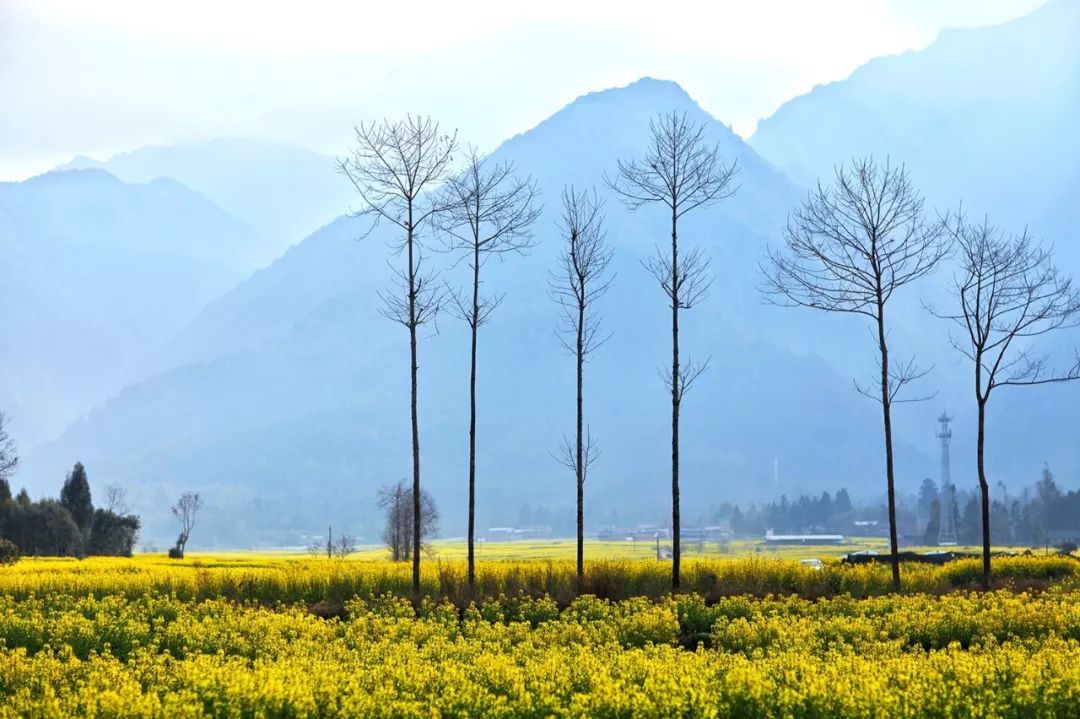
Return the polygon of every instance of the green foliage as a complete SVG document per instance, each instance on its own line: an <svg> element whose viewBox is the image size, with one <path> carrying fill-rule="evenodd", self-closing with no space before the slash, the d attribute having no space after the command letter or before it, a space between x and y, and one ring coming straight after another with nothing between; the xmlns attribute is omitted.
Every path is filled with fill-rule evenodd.
<svg viewBox="0 0 1080 719"><path fill-rule="evenodd" d="M85 469L81 462L77 462L65 480L60 495L60 502L72 517L84 539L88 538L94 518L94 510L89 483Z"/></svg>
<svg viewBox="0 0 1080 719"><path fill-rule="evenodd" d="M0 565L11 564L15 563L20 557L19 549L14 543L6 539L0 538Z"/></svg>
<svg viewBox="0 0 1080 719"><path fill-rule="evenodd" d="M90 556L116 556L131 557L136 542L140 526L140 521L138 517L133 515L119 515L111 511L103 509L97 509L94 513L94 517L89 539L86 545L86 554Z"/></svg>
<svg viewBox="0 0 1080 719"><path fill-rule="evenodd" d="M65 507L55 500L43 500L39 502L29 503L16 502L12 507L12 511L7 519L4 532L7 538L16 544L23 555L62 556L80 556L83 545L82 535L78 527Z"/></svg>

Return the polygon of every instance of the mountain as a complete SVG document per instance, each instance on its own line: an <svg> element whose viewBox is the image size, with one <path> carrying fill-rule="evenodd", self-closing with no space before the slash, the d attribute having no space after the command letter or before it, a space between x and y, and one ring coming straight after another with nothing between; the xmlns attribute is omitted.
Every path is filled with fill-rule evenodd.
<svg viewBox="0 0 1080 719"><path fill-rule="evenodd" d="M669 511L670 401L655 371L669 361L670 319L662 293L640 263L667 234L663 212L650 207L631 214L602 185L620 158L638 157L647 141L649 120L659 112L679 111L702 123L725 158L738 160L740 188L734 198L686 217L680 231L685 242L706 248L715 278L710 298L683 316L683 353L712 363L684 403L682 461L684 515L689 523L704 521L722 500L753 501L847 486L858 499L875 500L883 494L880 410L852 389L852 377L873 377L873 346L859 321L764 305L758 292L756 267L803 191L671 82L645 79L625 87L586 95L497 149L492 160L511 160L538 180L545 206L531 254L487 265L484 287L507 295L491 323L480 330L478 522L481 527L515 522L523 505L544 508L557 526L572 526L572 476L551 457L573 420L573 364L552 332L558 317L546 287L558 250L559 195L565 183L596 187L606 200L607 234L615 249L615 282L599 308L612 338L588 364L586 409L603 454L586 484L588 521L593 529L604 523L665 522ZM209 506L201 541L224 546L296 543L332 524L372 542L377 539L376 489L409 473L407 334L380 315L377 292L389 282L388 244L398 238L385 225L372 231L361 219L340 218L324 226L207 307L166 345L160 372L126 389L27 460L23 478L41 492L56 485L66 464L79 457L95 474L128 486L153 538L169 538L168 503L182 487L205 490ZM894 417L899 489L914 493L923 477L937 475L935 419L944 404L955 415L954 478L970 477L969 392L963 369L945 352L945 329L928 319L918 300L944 279L939 275L896 305L891 338L900 357L914 351L935 368L925 391L942 390L934 402L898 407ZM423 479L441 508L445 535L464 532L467 422L467 332L463 324L447 316L422 337L420 355ZM1013 393L991 411L991 436L1009 438L990 447L995 476L1016 488L1034 479L1044 459L1065 479L1080 469L1075 442L1065 442L1076 394L1061 392ZM428 261L447 268L450 283L461 283L464 267L434 252Z"/></svg>
<svg viewBox="0 0 1080 719"><path fill-rule="evenodd" d="M336 173L334 159L305 149L281 144L243 139L216 139L207 141L147 147L116 155L103 162L80 156L64 168L102 168L128 182L146 182L161 177L172 178L203 194L221 208L253 228L259 241L258 250L252 257L252 267L266 265L289 247L347 209L353 197L346 181Z"/></svg>
<svg viewBox="0 0 1080 719"><path fill-rule="evenodd" d="M1080 113L1080 4L1072 0L1052 0L1029 15L998 26L945 31L926 49L872 60L844 80L819 87L784 104L773 116L761 121L750 143L760 154L805 184L830 176L835 165L853 156L872 154L905 163L932 204L944 210L963 205L975 217L988 212L993 220L1017 231L1028 225L1035 234L1057 244L1061 260L1080 272L1080 245L1075 228L1080 217L1076 197L1080 163L1080 136L1075 130Z"/></svg>
<svg viewBox="0 0 1080 719"><path fill-rule="evenodd" d="M489 264L485 285L506 294L505 303L481 333L479 467L481 526L513 522L523 501L569 514L571 478L551 457L573 417L573 365L552 333L557 314L547 291L547 276L560 246L555 226L563 183L598 186L620 159L640 153L655 113L675 110L706 123L709 139L740 166L740 189L733 199L688 218L682 236L708 249L716 276L711 300L685 315L684 350L697 357L712 356L712 368L685 404L683 469L687 517L702 518L722 499L754 497L773 480L776 460L782 469L777 491L835 485L839 476L866 483L867 493L880 492L875 408L851 391L849 375L798 349L799 341L776 342L778 332L824 326L760 304L753 270L799 190L673 83L647 79L622 88L587 95L496 150L493 160L511 159L540 184L545 204L531 255ZM406 333L379 315L376 292L388 282L386 227L366 236L363 221L341 218L318 231L207 308L168 346L175 366L123 392L29 461L25 475L43 486L60 472L59 458L78 456L97 472L131 486L152 531L161 531L168 494L184 486L200 486L230 521L208 530L203 540L221 543L280 542L332 520L374 540L373 498L377 487L408 472ZM663 213L646 209L633 215L609 197L607 232L615 248L617 279L602 308L612 338L588 367L588 412L605 454L589 478L590 521L663 521L666 510L670 406L655 371L668 360L668 319L662 294L640 263L665 236ZM462 532L468 340L463 324L447 317L421 344L421 422L425 480L442 508L446 533ZM926 464L920 450L901 441L901 457ZM452 259L436 255L431 259L447 266ZM924 475L911 472L912 487Z"/></svg>
<svg viewBox="0 0 1080 719"><path fill-rule="evenodd" d="M128 184L99 169L48 173L19 183L0 183L0 306L8 308L0 341L0 404L13 419L23 449L56 435L65 425L132 379L131 368L140 358L192 319L204 304L240 281L256 245L250 229L199 194L172 180L162 179L143 184Z"/></svg>

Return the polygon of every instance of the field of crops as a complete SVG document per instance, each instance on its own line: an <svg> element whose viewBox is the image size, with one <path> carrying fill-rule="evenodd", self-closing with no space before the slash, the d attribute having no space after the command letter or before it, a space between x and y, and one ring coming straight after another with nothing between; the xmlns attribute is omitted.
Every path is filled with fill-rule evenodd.
<svg viewBox="0 0 1080 719"><path fill-rule="evenodd" d="M846 543L835 545L787 545L765 546L763 541L755 539L736 539L721 541L684 541L681 550L684 557L725 559L749 557L800 559L807 558L837 558L854 551L873 550L882 553L888 552L888 539L883 537L849 537ZM481 541L475 546L479 560L494 560L573 559L576 555L575 539L561 538L505 541ZM650 540L608 540L586 539L585 554L588 559L647 559L656 557L656 544ZM441 539L430 542L429 553L432 558L444 560L465 559L467 550L464 540ZM386 559L388 554L384 546L361 547L349 559L368 560ZM959 552L974 553L981 551L981 547L961 547L953 548ZM926 551L937 547L904 546L905 551ZM660 545L663 550L670 550L670 540L661 540Z"/></svg>
<svg viewBox="0 0 1080 719"><path fill-rule="evenodd" d="M968 592L979 576L975 562L906 568L904 594L888 595L888 568L827 565L820 572L783 559L698 560L686 562L687 595L665 594L666 565L641 559L590 563L587 596L574 597L570 562L490 562L480 565L480 588L471 598L462 583L463 567L457 562L427 563L423 598L407 599L408 567L384 563L232 556L171 562L145 557L129 560L27 560L0 569L0 717L552 717L1080 717L1080 563L1072 559L1021 558L996 561L996 592Z"/></svg>

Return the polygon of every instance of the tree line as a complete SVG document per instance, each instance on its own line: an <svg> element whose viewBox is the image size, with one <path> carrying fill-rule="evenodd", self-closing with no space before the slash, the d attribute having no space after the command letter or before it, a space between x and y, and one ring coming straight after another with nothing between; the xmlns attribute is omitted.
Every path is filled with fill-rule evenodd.
<svg viewBox="0 0 1080 719"><path fill-rule="evenodd" d="M911 355L897 355L889 340L893 300L950 258L957 258L950 305L926 310L953 325L950 344L971 366L977 415L977 457L984 586L989 586L992 507L985 463L986 419L990 396L1000 387L1060 383L1080 378L1080 360L1058 372L1034 344L1041 335L1078 324L1080 296L1053 264L1050 251L1025 233L1011 234L989 223L970 221L962 212L930 213L904 167L858 157L818 184L789 216L779 247L770 248L760 265L762 296L772 303L861 317L871 328L878 373L855 387L881 405L887 510L894 587L900 588L893 424L895 405L927 398L909 390L930 372ZM381 294L384 315L408 330L412 466L410 547L420 547L423 528L418 376L418 330L448 308L470 326L469 419L466 473L468 582L475 582L475 524L479 333L503 298L482 293L482 267L492 257L526 253L533 244L533 224L540 214L538 186L509 162L495 163L471 148L457 164L458 134L444 133L432 118L410 117L358 125L354 150L337 165L361 198L355 216L370 219L369 232L383 222L398 232L390 254L399 261L392 286ZM681 352L680 316L707 298L713 280L705 251L680 233L680 222L690 213L735 195L738 163L722 159L718 146L707 141L705 125L672 112L654 118L641 157L622 160L601 181L632 212L658 209L669 222L670 236L657 240L655 255L641 262L658 284L671 315L671 365L660 372L671 401L671 471L672 589L680 585L680 413L686 394L707 371L709 359L691 359ZM577 514L577 573L583 578L584 484L598 453L584 406L585 364L606 339L595 304L614 279L608 271L614 250L604 231L604 205L595 190L565 186L558 230L562 250L549 282L562 319L557 329L576 365L575 428L556 456L574 474ZM460 292L440 282L429 255L438 248L453 254L471 270L471 284ZM411 552L414 588L420 589L420 552Z"/></svg>
<svg viewBox="0 0 1080 719"><path fill-rule="evenodd" d="M705 520L713 525L728 526L735 536L758 537L770 529L778 533L851 533L870 532L877 522L887 522L887 508L871 503L853 504L848 489L842 488L835 493L823 492L818 495L801 494L791 500L785 495L767 503L742 506L729 502L723 503ZM1012 494L1004 483L997 482L991 502L991 538L994 546L1067 549L1075 545L1076 537L1080 537L1080 490L1063 491L1057 484L1049 467L1044 467L1038 481ZM913 539L926 546L938 546L942 506L951 506L958 544L968 546L981 544L981 500L979 491L959 489L952 485L944 490L934 480L927 478L922 482L917 495L898 498L896 515L909 541ZM951 491L950 502L945 502L943 491Z"/></svg>
<svg viewBox="0 0 1080 719"><path fill-rule="evenodd" d="M1047 465L1036 483L1017 494L1011 494L1003 483L996 484L990 503L991 544L998 546L1021 546L1039 548L1075 549L1076 538L1080 536L1080 490L1062 491L1055 481L1053 473ZM968 545L978 545L982 541L981 496L979 492L963 491L951 486L952 502L942 502L942 491L933 480L926 479L920 489L918 503L921 514L927 518L924 544L935 545L941 518L942 506L951 505L958 543Z"/></svg>
<svg viewBox="0 0 1080 719"><path fill-rule="evenodd" d="M25 487L12 497L10 482L20 465L16 443L9 433L7 416L0 411L0 563L17 560L20 555L39 556L71 556L81 558L89 556L132 556L141 526L140 517L132 512L124 489L117 485L107 485L103 506L95 507L86 470L82 462L77 462L65 478L58 499L46 498L32 501ZM197 515L204 505L198 492L184 491L169 511L182 527L175 545L167 552L170 558L182 559Z"/></svg>
<svg viewBox="0 0 1080 719"><path fill-rule="evenodd" d="M139 517L129 512L124 491L115 485L106 488L104 505L95 508L86 471L81 463L76 463L64 481L58 499L47 498L33 501L25 489L12 497L9 478L16 465L12 442L4 429L4 417L0 414L0 466L9 465L0 472L0 556L9 562L21 555L40 556L131 556L141 527Z"/></svg>

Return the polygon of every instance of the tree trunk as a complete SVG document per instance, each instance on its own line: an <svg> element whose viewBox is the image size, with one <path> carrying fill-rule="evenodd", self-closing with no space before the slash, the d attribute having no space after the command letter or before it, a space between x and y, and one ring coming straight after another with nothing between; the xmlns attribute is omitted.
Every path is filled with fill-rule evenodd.
<svg viewBox="0 0 1080 719"><path fill-rule="evenodd" d="M412 576L413 591L419 594L420 588L421 493L420 454L418 420L418 382L416 302L417 302L414 233L412 226L412 209L411 204L409 209L408 252L408 294L411 376L411 425L413 472L413 521Z"/></svg>
<svg viewBox="0 0 1080 719"><path fill-rule="evenodd" d="M677 592L680 587L680 508L679 475L679 418L681 395L679 383L680 379L678 320L679 300L679 286L677 240L677 214L673 207L671 236L672 240L671 278L672 310L672 372L671 381L672 403L672 570L672 589Z"/></svg>
<svg viewBox="0 0 1080 719"><path fill-rule="evenodd" d="M577 512L577 584L579 593L584 590L584 564L583 553L584 531L583 504L583 489L585 477L583 402L584 333L585 327L585 303L579 300L576 345L577 374L576 423L576 452L575 461ZM585 287L581 286L579 298L584 297Z"/></svg>
<svg viewBox="0 0 1080 719"><path fill-rule="evenodd" d="M986 400L979 400L978 407L977 452L977 466L981 497L982 545L982 586L984 590L990 590L990 576L991 564L990 551L991 545L990 522L990 498L989 487L985 472L984 457L985 435L985 420Z"/></svg>
<svg viewBox="0 0 1080 719"><path fill-rule="evenodd" d="M476 435L477 413L476 391L477 379L477 343L479 316L479 271L480 265L479 246L474 243L473 282L473 293L471 323L470 412L469 445L468 527L467 549L468 561L467 580L470 587L475 585L475 557L474 553L475 531L475 489L476 467Z"/></svg>
<svg viewBox="0 0 1080 719"><path fill-rule="evenodd" d="M893 590L897 592L901 589L896 514L894 461L892 436L891 405L889 379L889 358L885 331L884 304L879 295L877 319L879 346L881 354L881 388L886 460L888 512Z"/></svg>

